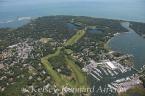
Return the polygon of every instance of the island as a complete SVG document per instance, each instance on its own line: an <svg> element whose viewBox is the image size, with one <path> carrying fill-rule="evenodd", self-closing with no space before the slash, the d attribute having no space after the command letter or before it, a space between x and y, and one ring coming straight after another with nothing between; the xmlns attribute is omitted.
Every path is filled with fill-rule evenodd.
<svg viewBox="0 0 145 96"><path fill-rule="evenodd" d="M27 24L20 27L14 29L10 28L1 28L0 31L0 96L64 96L96 96L95 93L98 88L97 84L103 84L107 86L103 88L109 88L114 91L110 94L117 94L114 96L124 96L122 92L133 90L143 90L143 84L145 84L144 69L140 71L133 67L134 65L133 58L132 54L126 54L114 51L107 45L110 39L115 36L124 32L128 32L129 28L134 31L143 36L145 28L143 23L134 22L119 20L115 20L99 18L88 17L82 16L65 16L59 15L57 16L47 16L38 18L33 20ZM132 78L121 79L117 79L117 77L122 77L131 70L135 70L138 75L132 76ZM128 85L129 83L128 89L122 90L127 81ZM128 28L123 26L124 24L128 24ZM132 85L131 85L133 81L137 81ZM109 96L107 95L98 95L101 96Z"/></svg>

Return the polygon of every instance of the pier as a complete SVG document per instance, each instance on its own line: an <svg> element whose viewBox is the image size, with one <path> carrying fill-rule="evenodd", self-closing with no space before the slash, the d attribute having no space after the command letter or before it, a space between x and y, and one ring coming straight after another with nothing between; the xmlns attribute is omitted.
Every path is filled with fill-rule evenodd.
<svg viewBox="0 0 145 96"><path fill-rule="evenodd" d="M103 60L103 61L98 63L93 60L90 60L90 64L86 65L82 70L96 79L99 80L103 78L103 76L114 76L119 74L120 73L124 73L128 71L129 69L130 68L126 68L120 64L114 61L107 60Z"/></svg>

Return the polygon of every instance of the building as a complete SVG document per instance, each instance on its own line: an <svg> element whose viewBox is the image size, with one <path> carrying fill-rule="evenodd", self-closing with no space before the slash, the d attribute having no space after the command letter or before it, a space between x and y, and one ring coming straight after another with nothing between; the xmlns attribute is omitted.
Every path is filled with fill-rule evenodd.
<svg viewBox="0 0 145 96"><path fill-rule="evenodd" d="M106 66L110 68L112 70L118 69L117 68L114 64L114 63L110 61L106 61L108 62L105 62Z"/></svg>
<svg viewBox="0 0 145 96"><path fill-rule="evenodd" d="M0 64L0 69L4 68L4 65L2 64Z"/></svg>
<svg viewBox="0 0 145 96"><path fill-rule="evenodd" d="M138 85L142 85L142 81L138 79L140 78L138 77L134 77L133 79L119 84L117 90L118 95L119 94L123 92L125 92L130 89L133 88Z"/></svg>
<svg viewBox="0 0 145 96"><path fill-rule="evenodd" d="M4 55L0 54L0 60L3 60L3 56Z"/></svg>

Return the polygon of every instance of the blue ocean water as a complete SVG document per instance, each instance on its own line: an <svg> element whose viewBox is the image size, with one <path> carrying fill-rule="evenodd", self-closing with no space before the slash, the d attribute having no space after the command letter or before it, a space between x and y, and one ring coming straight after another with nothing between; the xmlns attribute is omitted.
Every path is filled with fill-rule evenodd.
<svg viewBox="0 0 145 96"><path fill-rule="evenodd" d="M119 19L132 21L145 22L145 10L144 12L145 6L145 0L0 0L0 24L5 21L15 19L21 17L36 17L40 16L57 15L64 15L89 16L93 17L104 18Z"/></svg>

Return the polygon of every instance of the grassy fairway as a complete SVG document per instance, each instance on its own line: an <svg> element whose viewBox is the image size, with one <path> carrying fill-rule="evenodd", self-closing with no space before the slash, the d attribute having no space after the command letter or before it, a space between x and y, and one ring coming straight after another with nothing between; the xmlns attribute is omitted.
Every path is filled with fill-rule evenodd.
<svg viewBox="0 0 145 96"><path fill-rule="evenodd" d="M81 72L81 70L70 57L67 56L69 55L65 55L65 53L64 51L63 53L65 56L64 58L65 62L64 63L69 67L72 72L72 76L74 77L75 81L71 81L66 78L66 76L62 75L54 70L53 71L53 67L50 63L49 60L53 58L57 58L56 56L60 57L59 56L61 53L62 55L61 51L63 51L62 48L63 47L61 47L57 48L57 51L53 54L48 55L42 58L41 61L43 65L51 76L52 78L55 82L55 84L59 87L66 85L66 83L71 87L75 88L76 87L87 87L87 80L85 74ZM75 43L83 36L84 36L85 32L84 30L79 30L76 34L67 41L64 45L65 46L73 45ZM66 53L68 53L68 54L73 52L72 50L66 49L65 48Z"/></svg>
<svg viewBox="0 0 145 96"><path fill-rule="evenodd" d="M56 84L60 86L60 85L64 85L64 81L62 80L60 75L54 70L53 69L53 68L49 62L48 59L53 57L59 55L61 48L58 48L56 52L53 54L48 55L42 58L41 57L41 61L43 65L51 76L56 83Z"/></svg>
<svg viewBox="0 0 145 96"><path fill-rule="evenodd" d="M79 30L75 35L68 40L65 44L65 46L73 45L75 43L83 36L84 36L85 32L84 30Z"/></svg>
<svg viewBox="0 0 145 96"><path fill-rule="evenodd" d="M46 69L53 79L55 81L56 85L61 86L66 85L64 84L68 83L70 87L86 87L87 85L87 81L85 76L84 73L82 73L80 68L75 64L73 60L72 60L66 56L64 57L66 58L64 58L66 62L65 63L72 71L72 73L75 78L75 83L72 82L68 80L64 77L59 74L59 73L54 70L49 61L49 59L59 55L60 53L60 49L58 49L55 53L42 58L41 61L43 65Z"/></svg>
<svg viewBox="0 0 145 96"><path fill-rule="evenodd" d="M76 83L76 87L87 87L87 82L86 77L84 73L82 73L81 69L75 64L73 60L72 60L67 57L65 57L66 59L67 65L71 68L74 75L75 75Z"/></svg>

